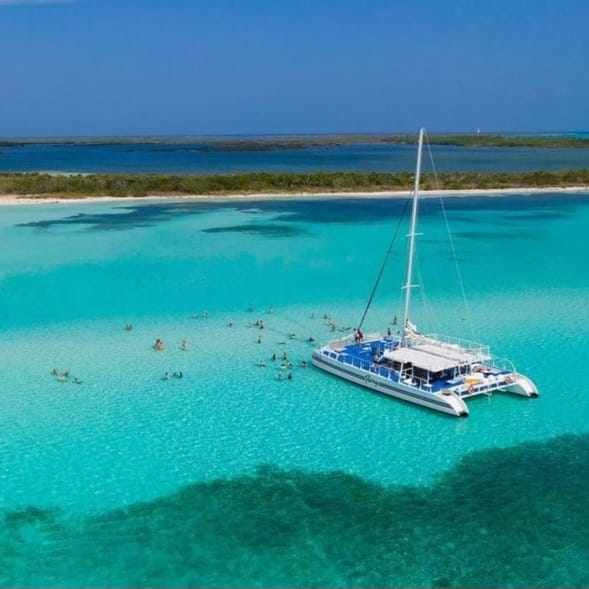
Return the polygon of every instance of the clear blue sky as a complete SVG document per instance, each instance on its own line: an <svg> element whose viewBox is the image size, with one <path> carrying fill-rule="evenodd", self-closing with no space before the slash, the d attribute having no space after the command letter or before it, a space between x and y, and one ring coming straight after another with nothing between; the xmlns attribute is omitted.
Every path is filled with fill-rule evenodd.
<svg viewBox="0 0 589 589"><path fill-rule="evenodd" d="M0 136L173 133L255 133L413 130L423 124L431 130L589 130L589 2L585 0L332 0L0 0Z"/></svg>

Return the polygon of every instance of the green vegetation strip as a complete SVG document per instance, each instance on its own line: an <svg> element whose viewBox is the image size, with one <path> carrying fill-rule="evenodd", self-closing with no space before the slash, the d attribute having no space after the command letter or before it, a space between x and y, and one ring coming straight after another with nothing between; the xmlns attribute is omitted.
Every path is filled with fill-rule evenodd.
<svg viewBox="0 0 589 589"><path fill-rule="evenodd" d="M386 173L336 172L331 173L296 174L292 173L259 173L216 175L193 175L107 174L85 175L19 174L0 174L0 194L25 195L37 197L148 196L252 194L257 193L285 193L300 194L318 192L329 193L396 191L412 189L413 175L409 173ZM424 190L441 188L449 190L589 186L589 169L564 171L545 171L506 173L495 173L453 172L440 174L437 184L432 174L426 174L421 181Z"/></svg>
<svg viewBox="0 0 589 589"><path fill-rule="evenodd" d="M381 133L377 134L358 133L354 134L330 134L284 135L240 137L214 136L159 136L87 137L6 138L0 140L0 147L18 147L28 145L72 145L80 147L88 146L129 145L166 145L201 151L263 151L320 148L332 148L348 145L412 145L417 143L417 134L409 133ZM448 133L446 134L428 134L428 140L432 145L453 146L473 148L482 147L557 148L589 148L589 136L559 135L515 135L496 133Z"/></svg>

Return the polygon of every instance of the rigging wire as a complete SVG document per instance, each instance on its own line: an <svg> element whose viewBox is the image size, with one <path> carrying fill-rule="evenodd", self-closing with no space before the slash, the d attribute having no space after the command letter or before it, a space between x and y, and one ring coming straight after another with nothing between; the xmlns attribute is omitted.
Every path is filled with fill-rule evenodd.
<svg viewBox="0 0 589 589"><path fill-rule="evenodd" d="M419 251L416 249L415 257L417 276L419 287L418 291L420 296L426 321L429 323L428 332L432 330L436 331L438 328L437 321L433 312L433 309L431 305L425 289L420 260Z"/></svg>
<svg viewBox="0 0 589 589"><path fill-rule="evenodd" d="M467 297L462 274L458 260L454 240L451 232L446 209L442 196L438 195L441 211L448 237L451 252L451 256L454 263L455 269L459 284L467 325L472 337L474 334L471 309ZM440 191L440 184L438 175L434 160L429 137L426 132L426 144L433 172L435 188Z"/></svg>
<svg viewBox="0 0 589 589"><path fill-rule="evenodd" d="M373 286L367 303L359 323L357 329L361 329L371 306L381 280L389 258L392 252L400 230L402 222L405 217L411 198L406 200L400 216L390 244L386 252L375 282Z"/></svg>

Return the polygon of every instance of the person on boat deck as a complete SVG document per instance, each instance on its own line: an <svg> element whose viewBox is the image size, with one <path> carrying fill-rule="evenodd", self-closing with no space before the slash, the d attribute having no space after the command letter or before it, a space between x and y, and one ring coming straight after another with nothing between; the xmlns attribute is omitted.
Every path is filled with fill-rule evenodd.
<svg viewBox="0 0 589 589"><path fill-rule="evenodd" d="M359 328L358 327L355 331L354 338L356 343L363 341L364 337L364 335L361 329Z"/></svg>

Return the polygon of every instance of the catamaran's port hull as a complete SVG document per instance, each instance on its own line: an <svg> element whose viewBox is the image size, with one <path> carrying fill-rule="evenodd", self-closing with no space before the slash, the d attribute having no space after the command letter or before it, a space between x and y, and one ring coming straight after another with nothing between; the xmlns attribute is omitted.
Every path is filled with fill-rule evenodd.
<svg viewBox="0 0 589 589"><path fill-rule="evenodd" d="M465 402L456 395L442 395L438 396L407 387L400 383L395 383L381 378L376 375L370 375L349 365L343 366L339 363L323 356L318 353L314 353L311 361L315 367L346 380L379 393L454 416L461 417L468 416L469 412Z"/></svg>

